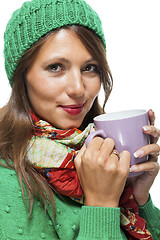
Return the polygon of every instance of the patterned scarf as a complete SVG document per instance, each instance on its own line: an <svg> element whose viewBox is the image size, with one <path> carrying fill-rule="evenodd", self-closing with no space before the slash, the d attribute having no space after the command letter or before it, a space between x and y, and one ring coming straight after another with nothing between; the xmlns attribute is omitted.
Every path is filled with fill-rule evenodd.
<svg viewBox="0 0 160 240"><path fill-rule="evenodd" d="M81 188L74 164L74 160L79 151L85 142L85 141L93 126L93 124L89 124L87 128L82 132L76 128L68 130L58 130L48 123L39 119L35 114L31 113L35 129L31 140L30 140L28 152L27 156L30 162L34 164L35 168L41 175L50 185L56 191L61 194L69 197L78 202L83 203L83 192ZM145 220L139 216L139 209L133 197L133 190L129 187L124 190L120 200L121 217L120 221L123 228L128 239L131 240L141 239L142 240L153 240L153 239L150 233L147 229L147 226Z"/></svg>

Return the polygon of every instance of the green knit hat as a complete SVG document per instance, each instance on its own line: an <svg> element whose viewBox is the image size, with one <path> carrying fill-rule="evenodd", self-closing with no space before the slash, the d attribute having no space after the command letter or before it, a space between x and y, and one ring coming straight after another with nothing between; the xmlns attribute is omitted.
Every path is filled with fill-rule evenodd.
<svg viewBox="0 0 160 240"><path fill-rule="evenodd" d="M15 11L9 21L4 34L4 47L5 67L8 79L12 87L13 82L12 78L17 67L19 61L22 57L25 51L31 47L35 43L43 36L55 29L68 25L81 25L86 27L92 30L99 36L103 43L105 48L106 47L104 34L102 28L101 20L95 11L83 0L33 0L24 3L21 8Z"/></svg>

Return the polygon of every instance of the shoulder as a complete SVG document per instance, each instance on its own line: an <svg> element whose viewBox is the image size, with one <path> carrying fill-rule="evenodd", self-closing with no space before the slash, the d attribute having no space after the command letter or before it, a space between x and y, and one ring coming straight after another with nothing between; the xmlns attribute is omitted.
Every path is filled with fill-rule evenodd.
<svg viewBox="0 0 160 240"><path fill-rule="evenodd" d="M13 210L14 208L14 214L20 214L18 213L20 209L20 208L24 208L24 203L21 188L18 178L15 171L4 167L0 166L0 190L1 194L0 201L0 210L1 214L8 213L12 213L8 215L11 217L11 216L13 212L11 209Z"/></svg>
<svg viewBox="0 0 160 240"><path fill-rule="evenodd" d="M21 189L20 184L18 180L17 175L15 171L4 167L2 166L0 166L0 182L1 196L2 194L0 201L6 202L5 201L9 198L17 198L18 195L21 194Z"/></svg>
<svg viewBox="0 0 160 240"><path fill-rule="evenodd" d="M21 188L15 171L4 167L0 166L0 190L1 194L0 199L0 216L1 220L0 225L0 232L2 232L2 239L4 239L8 237L7 232L7 226L11 226L9 227L8 228L8 233L11 238L11 239L15 239L15 234L12 234L13 232L13 227L15 228L15 232L17 229L17 233L21 233L21 228L18 224L18 222L17 222L20 217L20 212L24 212L27 217L27 212L25 209L25 207L21 191ZM11 230L11 235L10 236L10 232Z"/></svg>
<svg viewBox="0 0 160 240"><path fill-rule="evenodd" d="M32 239L39 239L44 238L45 235L47 239L54 239L54 232L52 222L45 212L40 203L36 199L35 201L32 214L29 221L29 209L27 197L27 193L26 196L25 203L23 198L21 188L16 172L12 170L0 166L0 223L0 235L2 240L8 239L14 239L18 240L25 239L31 240ZM26 192L25 186L24 191Z"/></svg>
<svg viewBox="0 0 160 240"><path fill-rule="evenodd" d="M2 194L4 195L1 197L5 197L7 192L7 196L8 194L8 192L11 191L13 195L13 189L14 191L14 192L21 189L20 186L17 176L15 171L2 166L0 166L0 184L1 194Z"/></svg>
<svg viewBox="0 0 160 240"><path fill-rule="evenodd" d="M12 178L13 176L16 177L16 172L13 170L6 167L4 167L0 165L0 183L3 179L3 177Z"/></svg>

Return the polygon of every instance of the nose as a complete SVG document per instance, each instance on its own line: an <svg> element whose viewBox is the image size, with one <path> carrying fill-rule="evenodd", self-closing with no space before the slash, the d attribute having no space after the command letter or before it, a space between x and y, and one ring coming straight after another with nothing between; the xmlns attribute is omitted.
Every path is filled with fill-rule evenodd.
<svg viewBox="0 0 160 240"><path fill-rule="evenodd" d="M66 83L66 91L68 95L68 96L73 97L82 97L84 95L85 89L85 88L82 75L80 70L79 69L75 69L71 71L70 72L68 75Z"/></svg>

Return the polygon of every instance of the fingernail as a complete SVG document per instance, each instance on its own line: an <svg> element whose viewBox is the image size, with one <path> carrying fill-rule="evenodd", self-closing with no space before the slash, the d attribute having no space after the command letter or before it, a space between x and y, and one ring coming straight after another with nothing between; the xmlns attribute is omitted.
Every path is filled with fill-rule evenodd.
<svg viewBox="0 0 160 240"><path fill-rule="evenodd" d="M145 126L142 128L146 131L151 131L151 127L147 126Z"/></svg>
<svg viewBox="0 0 160 240"><path fill-rule="evenodd" d="M90 134L91 133L95 131L95 128L92 126L90 130Z"/></svg>
<svg viewBox="0 0 160 240"><path fill-rule="evenodd" d="M135 158L139 158L143 156L144 155L144 151L141 149L137 151L133 154Z"/></svg>
<svg viewBox="0 0 160 240"><path fill-rule="evenodd" d="M148 112L151 111L153 113L155 112L151 109L149 109Z"/></svg>
<svg viewBox="0 0 160 240"><path fill-rule="evenodd" d="M135 165L134 165L130 167L130 172L134 172L139 169L138 168L136 165Z"/></svg>

